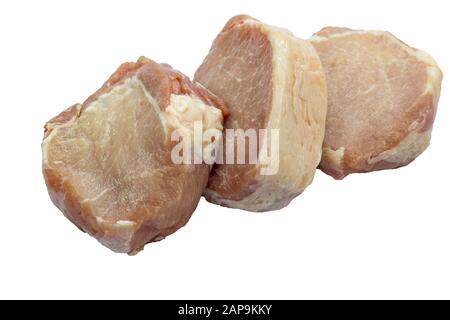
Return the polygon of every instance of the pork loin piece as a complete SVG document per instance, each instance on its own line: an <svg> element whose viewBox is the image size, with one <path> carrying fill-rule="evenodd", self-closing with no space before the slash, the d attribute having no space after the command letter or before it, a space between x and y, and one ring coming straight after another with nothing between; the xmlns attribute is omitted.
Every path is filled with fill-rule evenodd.
<svg viewBox="0 0 450 320"><path fill-rule="evenodd" d="M223 113L223 103L200 85L191 83L187 77L166 65L162 65L141 57L136 63L124 63L100 89L84 103L74 105L45 124L45 135L42 146L43 156L43 172L52 202L77 226L94 237L104 245L116 252L134 253L143 248L146 243L162 239L184 225L194 211L206 185L211 166L204 163L198 164L175 165L171 160L171 151L176 142L171 140L171 134L175 129L192 130L192 121L201 120L205 130L209 128L222 129Z"/></svg>
<svg viewBox="0 0 450 320"><path fill-rule="evenodd" d="M269 129L266 137L259 140L259 155L257 163L251 163L249 158L245 164L217 164L214 168L204 195L207 200L224 206L252 211L265 211L279 209L285 206L311 183L317 166L320 160L326 114L326 86L325 75L316 51L308 42L294 37L289 31L267 25L248 16L236 16L229 21L213 43L209 53L197 71L194 79L223 99L230 111L230 116L224 127L228 129ZM279 159L274 156L277 150L272 143L277 138L272 138L271 129L279 129ZM272 172L262 172L266 168L277 169ZM261 152L267 146L267 154Z"/></svg>
<svg viewBox="0 0 450 320"><path fill-rule="evenodd" d="M328 112L321 169L338 180L351 173L397 168L408 164L424 151L429 144L440 92L442 73L433 58L424 52L410 47L387 32L375 31L357 31L344 28L332 28L328 27L315 34L310 40L318 52L327 75L328 97Z"/></svg>

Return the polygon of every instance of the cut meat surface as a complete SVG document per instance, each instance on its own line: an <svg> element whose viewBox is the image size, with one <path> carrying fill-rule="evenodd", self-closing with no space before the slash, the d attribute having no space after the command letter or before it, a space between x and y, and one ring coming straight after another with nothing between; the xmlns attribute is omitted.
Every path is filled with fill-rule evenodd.
<svg viewBox="0 0 450 320"><path fill-rule="evenodd" d="M148 242L160 240L185 225L196 207L207 182L211 166L204 163L175 165L171 160L171 151L175 144L171 138L172 132L182 125L184 130L190 130L192 121L201 121L205 130L212 128L220 130L226 113L223 102L199 84L192 83L187 77L166 65L162 65L142 57L135 63L124 63L98 91L82 104L76 104L48 122L45 127L45 135L42 146L43 156L43 172L50 196L55 205L78 227L93 236L104 245L117 252L136 253Z"/></svg>
<svg viewBox="0 0 450 320"><path fill-rule="evenodd" d="M322 161L320 166L323 171L337 179L341 179L351 173L397 168L409 164L428 147L440 93L442 73L433 58L424 52L410 47L387 32L375 31L359 31L342 28L327 27L315 34L310 40L318 52L327 75L328 97L328 111Z"/></svg>
<svg viewBox="0 0 450 320"><path fill-rule="evenodd" d="M215 165L204 195L208 201L225 206L253 211L265 211L279 209L285 206L311 183L321 155L327 104L325 75L316 51L308 42L294 37L289 31L264 24L248 16L241 15L231 19L214 41L209 53L196 73L194 79L223 99L230 111L230 115L225 125L226 129L258 130L267 129L267 137L259 140L259 155L257 163L232 164L228 162ZM268 148L268 155L277 151L271 150L272 142L271 129L278 130L278 170L275 174L261 174L262 168L272 164L262 152L264 146Z"/></svg>

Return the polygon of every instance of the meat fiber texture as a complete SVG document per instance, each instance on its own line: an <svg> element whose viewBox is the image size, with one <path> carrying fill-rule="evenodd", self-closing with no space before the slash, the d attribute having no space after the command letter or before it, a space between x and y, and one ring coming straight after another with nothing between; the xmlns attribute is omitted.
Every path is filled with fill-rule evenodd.
<svg viewBox="0 0 450 320"><path fill-rule="evenodd" d="M124 63L99 90L82 104L76 104L49 121L45 126L45 135L42 146L43 156L43 172L51 199L70 221L113 251L133 254L141 249L146 243L162 239L186 224L197 205L207 182L211 166L204 163L175 165L171 159L171 151L175 144L170 137L174 129L192 130L192 121L201 120L205 130L211 128L221 130L225 112L223 103L199 84L194 84L185 76L166 65L162 65L141 57L136 63Z"/></svg>
<svg viewBox="0 0 450 320"><path fill-rule="evenodd" d="M306 41L297 38L287 30L269 26L250 17L241 15L231 19L213 42L211 49L196 73L194 79L223 99L230 111L230 115L225 125L225 129L279 129L279 156L278 173L270 175L261 174L261 169L268 164L267 158L260 152L257 163L235 164L216 164L211 175L205 194L207 201L225 206L252 211L268 211L282 208L303 191L312 182L316 168L320 160L325 128L327 101L325 74L318 56L312 45ZM271 146L270 132L267 139L258 141L259 145Z"/></svg>
<svg viewBox="0 0 450 320"><path fill-rule="evenodd" d="M315 34L310 40L319 54L327 75L328 97L328 112L322 160L320 166L323 171L337 179L341 179L351 173L397 168L408 164L423 152L429 145L441 88L442 73L434 59L425 52L410 47L387 32L377 31L361 31L344 28L328 27Z"/></svg>

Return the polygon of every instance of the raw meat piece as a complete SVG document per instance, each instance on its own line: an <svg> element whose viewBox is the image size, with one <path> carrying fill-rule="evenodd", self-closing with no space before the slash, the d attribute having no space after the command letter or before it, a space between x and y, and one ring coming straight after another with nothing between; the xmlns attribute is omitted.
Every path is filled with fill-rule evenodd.
<svg viewBox="0 0 450 320"><path fill-rule="evenodd" d="M176 142L171 140L171 133L176 129L191 130L192 120L201 120L205 130L211 128L222 129L224 107L222 102L200 85L191 83L187 77L166 65L162 65L142 57L135 63L124 63L99 90L82 104L76 104L49 121L45 127L45 135L42 146L43 156L43 172L51 199L67 218L81 229L94 237L104 245L116 252L134 253L142 249L146 243L159 240L179 229L188 221L196 206L206 185L211 166L204 163L198 164L175 165L171 160L171 151Z"/></svg>
<svg viewBox="0 0 450 320"><path fill-rule="evenodd" d="M228 129L279 129L279 154L278 173L272 175L262 174L260 170L267 165L272 165L261 152L257 163L233 164L216 164L211 175L205 195L208 201L225 206L253 211L265 211L279 209L285 206L311 183L317 166L320 160L326 114L326 86L325 75L318 56L313 47L308 42L294 37L289 31L267 25L248 16L241 15L231 19L214 41L209 53L196 73L194 79L224 100L230 112L230 116L224 127ZM271 146L270 131L267 139L259 140L259 146Z"/></svg>
<svg viewBox="0 0 450 320"><path fill-rule="evenodd" d="M375 31L357 31L344 28L328 27L315 34L310 40L318 52L327 75L328 99L328 112L322 162L320 166L323 171L337 179L341 179L351 173L397 168L409 164L428 147L440 93L442 73L433 58L424 52L410 47L387 32Z"/></svg>

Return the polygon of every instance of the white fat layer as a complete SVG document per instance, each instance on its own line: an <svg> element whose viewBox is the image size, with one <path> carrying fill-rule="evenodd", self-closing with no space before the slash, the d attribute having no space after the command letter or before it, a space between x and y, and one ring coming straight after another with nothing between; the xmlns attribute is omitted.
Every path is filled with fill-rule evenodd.
<svg viewBox="0 0 450 320"><path fill-rule="evenodd" d="M324 147L326 148L323 148L323 152L324 156L326 156L331 159L333 163L340 164L345 154L345 148L343 147L341 147L336 150L333 149L328 147Z"/></svg>
<svg viewBox="0 0 450 320"><path fill-rule="evenodd" d="M60 128L66 127L70 127L76 120L76 116L65 123L51 126L48 128L51 130L49 134L43 139L42 146L43 160L43 164L46 165L48 164L48 146L51 141L56 134L56 131ZM81 107L81 105L77 105L77 111L79 111Z"/></svg>
<svg viewBox="0 0 450 320"><path fill-rule="evenodd" d="M119 220L115 223L120 226L127 227L136 225L136 222L128 220Z"/></svg>
<svg viewBox="0 0 450 320"><path fill-rule="evenodd" d="M174 129L179 131L180 134L186 134L192 137L194 132L194 121L201 121L203 132L210 129L216 129L222 131L223 116L221 110L213 106L205 104L202 100L195 96L171 94L169 104L163 112L154 97L150 95L141 81L135 77L126 80L136 81L144 92L150 104L152 105L159 116L161 121L164 125L166 137L167 140Z"/></svg>
<svg viewBox="0 0 450 320"><path fill-rule="evenodd" d="M309 40L317 43L326 41L332 38L339 38L347 36L353 34L358 34L363 35L368 33L369 32L373 35L380 36L378 35L388 34L388 32L383 31L379 31L353 30L347 30L349 31L338 32L325 36L317 35L313 35Z"/></svg>
<svg viewBox="0 0 450 320"><path fill-rule="evenodd" d="M137 225L138 224L134 221L128 220L117 220L112 226L116 228L123 227L132 227ZM96 216L95 218L97 223L100 224L112 225L111 224L107 219L106 221L104 218Z"/></svg>
<svg viewBox="0 0 450 320"><path fill-rule="evenodd" d="M386 161L391 163L404 164L408 163L413 160L423 152L429 145L431 137L431 129L427 130L429 131L421 132L413 131L394 148L383 152L377 156L368 160L368 164L374 164L381 161Z"/></svg>
<svg viewBox="0 0 450 320"><path fill-rule="evenodd" d="M172 94L170 98L170 103L163 114L167 122L178 131L178 133L184 137L189 136L192 140L194 136L194 124L197 123L202 125L202 147L207 148L212 142L203 134L206 130L215 129L221 132L223 128L222 124L223 118L221 110L206 104L200 99L196 97L185 95L178 95Z"/></svg>

